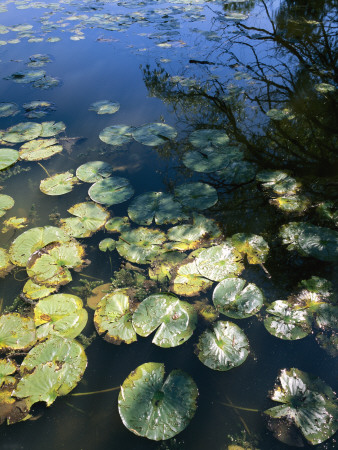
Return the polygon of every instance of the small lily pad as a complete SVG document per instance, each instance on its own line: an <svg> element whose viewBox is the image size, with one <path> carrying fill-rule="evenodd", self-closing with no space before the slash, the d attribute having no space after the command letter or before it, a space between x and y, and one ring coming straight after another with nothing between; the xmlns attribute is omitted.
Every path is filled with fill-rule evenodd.
<svg viewBox="0 0 338 450"><path fill-rule="evenodd" d="M147 264L164 251L162 245L166 239L164 233L159 230L140 227L139 228L123 232L120 237L116 245L116 249L120 255L128 260L128 261L140 264Z"/></svg>
<svg viewBox="0 0 338 450"><path fill-rule="evenodd" d="M5 384L11 384L15 382L15 378L10 376L11 375L16 372L17 368L15 362L9 359L0 359L0 387Z"/></svg>
<svg viewBox="0 0 338 450"><path fill-rule="evenodd" d="M130 227L130 222L128 217L114 217L112 218L106 222L105 227L108 232L115 233L122 233L126 231L129 231Z"/></svg>
<svg viewBox="0 0 338 450"><path fill-rule="evenodd" d="M145 437L156 441L170 439L185 429L194 415L197 407L196 401L198 394L197 386L191 377L181 370L173 370L164 382L164 363L145 363L132 371L122 385L118 400L118 407L120 416L124 425L136 435Z"/></svg>
<svg viewBox="0 0 338 450"><path fill-rule="evenodd" d="M203 210L209 208L218 202L218 198L216 189L208 184L200 182L193 182L180 185L176 188L174 193L176 200L180 202L185 208L192 210Z"/></svg>
<svg viewBox="0 0 338 450"><path fill-rule="evenodd" d="M25 143L20 148L20 158L24 160L31 161L35 161L47 159L56 154L61 152L63 149L62 145L57 144L57 139L36 139Z"/></svg>
<svg viewBox="0 0 338 450"><path fill-rule="evenodd" d="M215 129L201 129L193 131L190 135L189 138L190 143L195 147L200 148L205 148L211 145L216 147L220 147L229 144L229 138L227 134L223 130Z"/></svg>
<svg viewBox="0 0 338 450"><path fill-rule="evenodd" d="M246 359L249 353L249 343L246 336L239 326L233 323L224 321L217 321L212 328L203 332L199 339L196 349L197 356L204 365L214 370L225 371L229 370L242 364Z"/></svg>
<svg viewBox="0 0 338 450"><path fill-rule="evenodd" d="M132 315L130 299L123 289L120 289L106 295L101 299L96 308L94 318L94 323L97 331L100 335L104 334L104 338L105 340L114 344L119 344L122 342L129 344L137 340L137 336L132 324Z"/></svg>
<svg viewBox="0 0 338 450"><path fill-rule="evenodd" d="M19 152L16 150L9 148L0 148L0 170L7 169L5 168L9 167L15 163L19 158Z"/></svg>
<svg viewBox="0 0 338 450"><path fill-rule="evenodd" d="M223 243L222 245L214 246L200 252L196 259L196 267L201 276L213 281L220 281L227 277L240 274L244 268L241 256L237 250L231 245L227 243Z"/></svg>
<svg viewBox="0 0 338 450"><path fill-rule="evenodd" d="M115 146L119 146L129 142L132 140L132 135L133 127L125 125L115 125L105 128L99 135L100 140L108 144Z"/></svg>
<svg viewBox="0 0 338 450"><path fill-rule="evenodd" d="M261 182L264 188L270 189L275 193L279 195L289 194L294 194L298 191L300 187L300 183L298 182L286 172L280 171L265 170L258 173L256 179Z"/></svg>
<svg viewBox="0 0 338 450"><path fill-rule="evenodd" d="M4 221L2 230L0 231L3 233L5 233L11 230L14 230L23 228L27 226L28 224L28 219L26 218L18 218L14 216L15 217L8 218L10 219Z"/></svg>
<svg viewBox="0 0 338 450"><path fill-rule="evenodd" d="M11 196L4 194L0 194L0 217L2 217L5 213L6 215L6 211L10 209L14 206L14 200Z"/></svg>
<svg viewBox="0 0 338 450"><path fill-rule="evenodd" d="M57 290L57 287L53 286L54 287L49 287L42 285L37 284L35 283L30 279L28 279L23 288L23 295L27 298L33 300L38 300L42 298L47 297L53 293Z"/></svg>
<svg viewBox="0 0 338 450"><path fill-rule="evenodd" d="M17 313L0 315L0 349L5 350L25 350L34 345L37 339L36 336L34 321L30 318L24 317Z"/></svg>
<svg viewBox="0 0 338 450"><path fill-rule="evenodd" d="M261 264L265 262L269 252L269 246L262 236L257 235L253 234L241 233L237 233L231 237L230 241L233 246L241 253L246 253L249 264Z"/></svg>
<svg viewBox="0 0 338 450"><path fill-rule="evenodd" d="M94 183L110 176L113 170L112 166L106 162L100 161L92 161L79 166L76 172L76 176L82 181L90 183Z"/></svg>
<svg viewBox="0 0 338 450"><path fill-rule="evenodd" d="M175 138L177 134L176 130L172 127L166 124L162 123L151 123L135 128L132 133L132 137L138 142L145 145L151 146L155 146L163 144L168 141Z"/></svg>
<svg viewBox="0 0 338 450"><path fill-rule="evenodd" d="M53 196L66 194L72 191L74 185L78 183L78 179L70 172L63 172L65 173L60 173L44 179L40 183L40 189L44 194Z"/></svg>
<svg viewBox="0 0 338 450"><path fill-rule="evenodd" d="M46 122L42 122L41 125L42 129L40 134L40 138L41 137L45 138L55 136L60 133L62 132L66 129L66 125L62 122L48 121Z"/></svg>
<svg viewBox="0 0 338 450"><path fill-rule="evenodd" d="M222 147L203 147L196 150L185 153L183 157L183 161L184 165L190 169L198 172L209 173L226 167L230 164L235 161L240 161L243 157L243 152L236 147L224 146Z"/></svg>
<svg viewBox="0 0 338 450"><path fill-rule="evenodd" d="M234 162L231 162L228 166L217 171L217 174L222 180L225 184L236 185L240 185L248 183L255 179L256 174L257 170L256 166L252 163L245 161L238 161Z"/></svg>
<svg viewBox="0 0 338 450"><path fill-rule="evenodd" d="M131 198L134 194L134 190L127 179L120 177L112 177L110 178L103 179L93 184L89 189L88 194L92 200L98 203L104 204L108 206L121 203Z"/></svg>
<svg viewBox="0 0 338 450"><path fill-rule="evenodd" d="M108 211L99 204L90 202L85 202L74 205L67 211L77 217L61 219L61 228L70 236L78 238L84 238L92 236L97 231L103 228L109 216Z"/></svg>
<svg viewBox="0 0 338 450"><path fill-rule="evenodd" d="M13 268L14 267L11 263L10 260L9 255L5 249L1 248L0 249L0 278L2 278L6 276Z"/></svg>
<svg viewBox="0 0 338 450"><path fill-rule="evenodd" d="M283 404L264 411L264 413L273 418L284 418L295 423L300 429L304 436L310 444L317 445L327 440L337 431L338 425L338 410L337 401L334 393L330 387L320 379L300 370L292 367L290 370L282 369L278 379L279 383L271 395L271 399Z"/></svg>
<svg viewBox="0 0 338 450"><path fill-rule="evenodd" d="M178 251L169 251L159 256L153 260L150 268L149 269L149 278L158 282L163 283L171 279L174 268L182 262L186 258L186 254L182 253Z"/></svg>
<svg viewBox="0 0 338 450"><path fill-rule="evenodd" d="M133 326L137 334L144 337L149 336L153 331L157 330L152 341L154 344L164 348L174 347L182 344L188 340L192 335L197 323L197 315L192 305L187 302L179 300L178 297L171 294L153 294L142 301L134 313L132 318Z"/></svg>
<svg viewBox="0 0 338 450"><path fill-rule="evenodd" d="M89 109L90 110L97 112L96 113L100 115L105 114L113 114L117 112L120 108L120 104L117 102L112 102L108 100L101 100L103 101L99 101L92 103Z"/></svg>
<svg viewBox="0 0 338 450"><path fill-rule="evenodd" d="M216 287L213 293L213 302L217 310L229 317L238 319L250 317L258 312L262 308L264 299L262 292L255 284L251 283L246 284L246 281L240 278L227 278L219 283Z"/></svg>
<svg viewBox="0 0 338 450"><path fill-rule="evenodd" d="M101 240L99 243L99 249L104 252L111 251L113 251L116 247L116 242L114 239L110 238L108 238Z"/></svg>
<svg viewBox="0 0 338 450"><path fill-rule="evenodd" d="M198 295L203 291L205 291L212 285L212 281L209 280L204 277L202 277L197 268L195 260L190 257L184 261L180 264L174 273L171 282L170 290L176 294L190 297Z"/></svg>
<svg viewBox="0 0 338 450"><path fill-rule="evenodd" d="M17 104L13 103L7 103L1 102L0 105L0 117L9 117L14 116L20 112L20 109Z"/></svg>

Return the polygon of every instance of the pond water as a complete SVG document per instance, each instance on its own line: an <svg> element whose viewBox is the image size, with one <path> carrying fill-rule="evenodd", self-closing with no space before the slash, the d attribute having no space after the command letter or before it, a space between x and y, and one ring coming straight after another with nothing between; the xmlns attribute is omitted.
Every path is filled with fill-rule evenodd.
<svg viewBox="0 0 338 450"><path fill-rule="evenodd" d="M191 0L103 0L19 1L5 0L0 3L0 111L1 147L19 150L22 158L0 171L1 195L11 196L15 203L1 218L0 248L11 251L13 240L30 228L50 226L62 227L62 219L72 217L68 210L77 203L99 201L112 218L130 216L131 230L143 227L166 233L157 249L143 260L139 255L152 244L154 237L146 236L134 253L129 250L132 231L110 232L101 223L90 237L76 237L91 264L73 264L69 283L54 283L59 292L81 297L89 317L78 340L85 344L88 366L74 389L45 408L43 394L32 406L30 419L1 427L1 450L50 448L83 450L120 448L126 450L161 449L222 450L235 443L243 448L278 449L314 447L286 420L268 419L264 411L277 405L270 397L281 370L295 368L318 377L336 391L337 321L336 291L337 281L338 241L336 123L337 81L336 54L336 3L332 1L253 0L213 1ZM208 314L214 315L213 291L225 275L205 281L205 289L190 290L203 273L223 268L224 256L201 263L199 249L221 246L237 232L264 238L252 261L249 254L227 242L243 267L229 273L257 286L260 291L250 294L248 303L262 292L265 302L243 318L232 318L234 306L216 320L233 322L241 328L249 341L250 352L244 363L229 370L213 370L202 363L196 354L200 336L213 326ZM154 333L129 344L113 345L97 334L93 320L94 310L86 305L91 288L110 282L113 288L131 288L133 302L170 291L199 310L197 326L192 336L180 345L165 349L152 343ZM156 442L136 435L123 425L118 409L119 388L132 371L146 362L164 363L167 374L178 368L191 375L199 390L197 411L187 427L172 439ZM111 165L111 177L127 179L113 189L113 200L106 200L101 188L97 197L87 189L93 184L74 178L75 185L56 196L60 183L52 180L49 193L41 192L40 181L69 171L68 178L79 174L77 168L90 161L102 161ZM36 281L35 260L30 259L26 270L25 263L14 266L1 280L1 313L34 317L34 300L20 298L29 276ZM23 157L22 144L47 137L39 132L30 137L8 138L8 128L24 122L40 124L47 121L64 122L61 133L50 132L64 149L48 158ZM151 210L161 213L158 201L151 209L149 196L133 207L136 197L151 192L170 193L164 215L167 219L155 224ZM170 250L179 258L162 281L148 273L159 253L165 262ZM200 234L177 243L167 230L184 223ZM201 268L176 284L184 254ZM282 299L289 309L276 325L271 315L271 304ZM5 344L2 353L20 364L31 346L22 351ZM35 258L39 259L55 245L54 239L35 247L24 241L33 251L43 249ZM119 105L98 115L92 105L105 100ZM326 439L315 448L332 449L335 443L334 424ZM98 244L107 237L118 241L117 249L101 251ZM114 134L100 140L104 128L123 125L129 129ZM6 219L25 218L24 227L4 229ZM307 317L289 326L298 310ZM8 414L0 402L0 416L5 422ZM66 266L62 254L52 265ZM21 376L16 373L11 398ZM317 312L318 303L327 308L325 314ZM140 130L141 125L156 123L156 127ZM44 102L35 109L27 102ZM39 273L41 277L51 267L46 265ZM297 339L287 333L296 327ZM6 341L0 327L0 344ZM6 381L0 393L8 392ZM330 412L337 417L337 406ZM103 390L108 392L81 395ZM117 138L125 140L117 146Z"/></svg>

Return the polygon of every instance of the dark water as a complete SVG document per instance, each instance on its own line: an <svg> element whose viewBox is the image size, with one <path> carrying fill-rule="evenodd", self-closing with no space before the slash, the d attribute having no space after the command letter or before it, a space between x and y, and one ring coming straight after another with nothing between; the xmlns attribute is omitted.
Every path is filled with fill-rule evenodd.
<svg viewBox="0 0 338 450"><path fill-rule="evenodd" d="M66 137L79 137L70 150L43 162L45 169L52 174L73 169L89 160L102 160L114 165L114 174L129 179L137 195L150 191L172 192L173 187L185 181L204 181L217 188L219 202L204 213L220 222L226 236L239 232L255 233L264 236L271 248L266 265L271 278L257 265L247 265L242 277L254 282L263 290L267 303L288 297L300 281L317 275L337 284L337 266L289 252L278 236L280 226L291 221L305 221L334 229L334 222L320 217L315 207L325 201L336 202L337 178L335 91L320 95L314 86L322 83L337 84L335 22L335 1L251 1L225 2L136 0L132 2L70 0L57 2L1 1L0 24L9 27L21 24L33 25L28 36L15 31L0 35L0 40L9 42L0 46L1 72L0 89L2 102L13 102L19 105L35 100L55 102L56 110L35 121L54 120L66 123ZM264 328L261 317L234 321L243 328L250 342L251 354L243 365L227 372L212 371L200 363L193 351L203 324L188 342L176 348L162 349L152 344L151 338L140 338L135 344L114 346L97 337L87 349L88 367L75 393L95 391L119 386L132 370L147 361L164 362L167 372L179 368L189 373L199 388L198 410L189 426L175 438L160 444L135 436L122 425L117 409L118 391L88 396L58 398L49 409L36 407L39 419L8 426L2 424L0 448L5 450L66 449L224 449L245 432L245 439L254 447L268 450L290 448L273 437L262 414L230 408L221 403L229 403L262 411L276 405L266 396L273 387L280 369L293 367L315 374L336 390L336 361L318 345L314 333L299 341L283 341L270 335ZM230 184L213 174L201 174L187 169L182 162L190 132L202 128L226 129L233 142L240 143L245 151L245 159L257 165L257 169L283 169L302 182L302 192L310 199L311 207L301 213L286 213L269 203L269 198L256 181ZM39 182L47 175L38 164L23 161L14 166L30 170L1 179L2 192L15 198L15 206L2 220L12 216L34 218L30 226L51 225L49 216L53 211L68 218L67 208L86 199L88 187L84 182L67 195L52 197L39 192ZM178 130L176 140L157 147L147 147L135 141L115 149L100 141L98 135L105 127L116 124L136 126L161 120ZM52 62L42 67L48 74L61 80L59 86L45 90L3 79L17 71L24 70L30 56L38 53L50 55ZM111 253L112 269L108 256L98 251L96 246L108 233L100 231L89 239L83 239L91 265L82 273L108 282L122 262L117 252ZM0 295L7 307L21 291L25 275L22 271L16 278L12 273L1 281ZM115 115L97 115L88 109L92 103L104 99L120 102L121 108ZM290 108L295 117L286 121L273 120L266 115L268 110ZM17 116L1 118L1 130L26 120L22 110ZM113 216L126 216L129 201L109 208ZM9 232L0 236L0 247L8 248L14 236ZM173 81L174 75L195 80L192 87ZM79 283L80 274L74 274L72 285L62 288L65 293ZM89 320L84 332L88 336L94 332L90 310ZM333 438L316 448L335 448ZM48 42L49 37L60 37L60 42Z"/></svg>

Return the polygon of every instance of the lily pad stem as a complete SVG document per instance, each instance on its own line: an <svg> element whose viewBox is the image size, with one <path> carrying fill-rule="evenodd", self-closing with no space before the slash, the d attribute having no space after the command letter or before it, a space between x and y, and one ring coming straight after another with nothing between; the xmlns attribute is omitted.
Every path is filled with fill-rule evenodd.
<svg viewBox="0 0 338 450"><path fill-rule="evenodd" d="M231 400L227 395L226 398L228 402L230 407L232 407L235 413L238 417L242 423L246 431L250 436L251 434L250 430L249 428L245 421L242 417L238 411L238 409L233 404Z"/></svg>
<svg viewBox="0 0 338 450"><path fill-rule="evenodd" d="M221 404L225 406L226 406L236 409L252 412L260 412L260 410L237 406L232 404L223 402L218 402Z"/></svg>
<svg viewBox="0 0 338 450"><path fill-rule="evenodd" d="M266 268L263 263L260 263L260 265L266 274L268 278L272 278L271 275Z"/></svg>
<svg viewBox="0 0 338 450"><path fill-rule="evenodd" d="M89 392L80 393L70 394L73 396L84 396L98 394L105 393L120 389L120 386L116 386L118 387L109 388L109 389L95 391Z"/></svg>
<svg viewBox="0 0 338 450"><path fill-rule="evenodd" d="M38 162L38 166L39 164L41 168L45 171L48 176L48 177L52 177L51 176L47 170L42 164Z"/></svg>

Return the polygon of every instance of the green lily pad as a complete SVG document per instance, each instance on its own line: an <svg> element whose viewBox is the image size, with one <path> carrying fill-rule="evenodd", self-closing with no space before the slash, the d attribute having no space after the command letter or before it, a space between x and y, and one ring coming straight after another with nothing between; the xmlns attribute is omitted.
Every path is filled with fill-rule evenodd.
<svg viewBox="0 0 338 450"><path fill-rule="evenodd" d="M59 228L50 226L31 228L20 235L13 241L9 250L9 253L12 263L19 266L26 266L28 259L33 253L51 243L56 242L64 243L70 240L70 237L64 231Z"/></svg>
<svg viewBox="0 0 338 450"><path fill-rule="evenodd" d="M338 332L338 306L327 303L318 304L315 310L315 318L316 324L320 329L325 330L332 330Z"/></svg>
<svg viewBox="0 0 338 450"><path fill-rule="evenodd" d="M45 297L49 296L57 290L57 286L49 287L45 286L34 283L31 279L28 279L23 288L23 293L26 298L33 300L38 300Z"/></svg>
<svg viewBox="0 0 338 450"><path fill-rule="evenodd" d="M140 227L139 228L123 232L120 237L116 245L116 249L120 255L128 260L128 261L140 264L147 264L164 251L162 245L166 238L164 233L159 230Z"/></svg>
<svg viewBox="0 0 338 450"><path fill-rule="evenodd" d="M116 242L114 239L110 238L105 238L99 242L99 249L104 252L111 251L113 251L116 247Z"/></svg>
<svg viewBox="0 0 338 450"><path fill-rule="evenodd" d="M168 141L175 138L178 132L172 127L166 124L162 123L151 123L135 128L132 132L132 137L138 142L145 145L151 146L155 146L163 144Z"/></svg>
<svg viewBox="0 0 338 450"><path fill-rule="evenodd" d="M47 159L56 154L61 152L63 149L62 145L57 144L57 139L36 139L25 143L20 148L20 158L24 160L31 161L36 161L40 160Z"/></svg>
<svg viewBox="0 0 338 450"><path fill-rule="evenodd" d="M9 80L10 80L16 83L21 84L26 84L33 83L45 77L47 73L43 70L24 70L22 71L15 72L9 76L4 79Z"/></svg>
<svg viewBox="0 0 338 450"><path fill-rule="evenodd" d="M206 148L211 145L216 147L220 147L229 144L229 138L227 134L223 130L215 129L201 129L193 131L190 135L189 138L190 143L195 147L200 148Z"/></svg>
<svg viewBox="0 0 338 450"><path fill-rule="evenodd" d="M37 341L35 327L33 319L24 317L17 313L0 315L0 349L5 350L26 350L33 345Z"/></svg>
<svg viewBox="0 0 338 450"><path fill-rule="evenodd" d="M19 398L27 398L30 405L40 401L46 402L48 407L59 396L67 395L73 389L74 389L82 377L87 365L87 359L83 347L75 340L56 335L53 335L43 342L31 349L24 359L21 365L20 370L22 377L15 390L14 395Z"/></svg>
<svg viewBox="0 0 338 450"><path fill-rule="evenodd" d="M16 364L12 360L6 359L0 359L0 387L5 384L11 384L15 382L15 378L10 376L11 375L16 372L17 368Z"/></svg>
<svg viewBox="0 0 338 450"><path fill-rule="evenodd" d="M333 92L337 89L336 88L334 85L327 83L320 83L315 85L315 88L318 92L323 93Z"/></svg>
<svg viewBox="0 0 338 450"><path fill-rule="evenodd" d="M131 220L141 225L150 225L154 220L157 225L161 225L171 223L176 223L187 218L187 216L183 213L181 204L174 200L172 195L161 192L149 192L140 195L133 200L128 209L128 214Z"/></svg>
<svg viewBox="0 0 338 450"><path fill-rule="evenodd" d="M60 173L44 179L40 183L40 189L44 194L53 196L58 195L63 195L72 191L74 185L78 183L78 179L70 172L63 172L65 173Z"/></svg>
<svg viewBox="0 0 338 450"><path fill-rule="evenodd" d="M42 249L33 253L29 259L27 265L27 275L32 278L33 282L49 286L57 286L69 283L73 279L69 270L71 268L79 271L83 266L85 261L83 259L85 253L83 248L77 241L68 241L70 242L62 243L57 242L48 245Z"/></svg>
<svg viewBox="0 0 338 450"><path fill-rule="evenodd" d="M100 140L108 144L115 146L119 146L129 142L132 140L132 135L133 127L125 125L115 125L105 128L99 135Z"/></svg>
<svg viewBox="0 0 338 450"><path fill-rule="evenodd" d="M197 248L205 242L208 241L219 238L221 235L221 231L216 222L212 219L208 218L201 214L193 213L193 224L178 225L169 229L167 235L169 240L174 241L174 244L170 244L172 249L183 250L192 250Z"/></svg>
<svg viewBox="0 0 338 450"><path fill-rule="evenodd" d="M49 113L50 112L56 110L55 106L52 102L44 101L30 101L32 102L25 103L22 105L25 110L25 116L30 119L38 119L43 117Z"/></svg>
<svg viewBox="0 0 338 450"><path fill-rule="evenodd" d="M205 183L197 182L193 182L180 185L175 189L175 197L185 208L193 210L203 210L209 208L217 203L218 199L217 192L215 188Z"/></svg>
<svg viewBox="0 0 338 450"><path fill-rule="evenodd" d="M190 297L198 295L203 291L205 291L212 285L212 281L202 277L197 268L195 259L189 257L184 261L180 264L174 273L171 281L170 290L176 294ZM192 255L195 253L193 251Z"/></svg>
<svg viewBox="0 0 338 450"><path fill-rule="evenodd" d="M154 344L164 348L174 347L182 344L188 340L192 335L197 323L197 314L193 306L187 302L179 300L177 297L171 294L153 294L142 301L134 313L132 318L133 326L137 334L144 337L149 336L153 331L157 330L152 341Z"/></svg>
<svg viewBox="0 0 338 450"><path fill-rule="evenodd" d="M7 129L2 137L4 141L12 143L19 143L35 139L40 136L42 129L42 125L38 123L32 122L22 122Z"/></svg>
<svg viewBox="0 0 338 450"><path fill-rule="evenodd" d="M225 184L236 185L246 184L254 179L257 171L256 166L252 163L245 161L234 161L236 162L231 162L228 166L217 171L217 174L222 180Z"/></svg>
<svg viewBox="0 0 338 450"><path fill-rule="evenodd" d="M278 300L273 302L267 310L268 315L264 321L264 325L269 333L281 339L288 340L296 340L304 338L311 333L312 329L311 322L312 324L312 316L307 309L296 309L286 301Z"/></svg>
<svg viewBox="0 0 338 450"><path fill-rule="evenodd" d="M212 328L204 331L200 337L196 349L197 356L204 365L214 370L225 371L229 370L242 364L246 359L249 353L249 343L246 336L239 326L233 323L224 321L217 321Z"/></svg>
<svg viewBox="0 0 338 450"><path fill-rule="evenodd" d="M0 148L0 170L7 169L5 168L9 167L15 163L19 158L19 152L16 150L9 148Z"/></svg>
<svg viewBox="0 0 338 450"><path fill-rule="evenodd" d="M263 305L264 298L262 292L255 284L251 283L246 284L245 280L238 278L227 278L219 283L216 287L213 293L213 302L217 310L230 317L240 319L249 317L257 313Z"/></svg>
<svg viewBox="0 0 338 450"><path fill-rule="evenodd" d="M2 233L6 233L11 230L15 230L23 228L27 226L28 224L28 218L18 218L14 216L15 217L8 218L10 219L4 221L2 230L1 231Z"/></svg>
<svg viewBox="0 0 338 450"><path fill-rule="evenodd" d="M112 102L108 100L101 100L103 101L99 101L92 103L89 109L90 110L97 112L96 113L100 115L105 114L113 114L117 112L120 108L120 104L117 102Z"/></svg>
<svg viewBox="0 0 338 450"><path fill-rule="evenodd" d="M2 278L6 276L12 269L14 267L11 263L10 260L9 255L5 249L1 248L0 249L0 278Z"/></svg>
<svg viewBox="0 0 338 450"><path fill-rule="evenodd" d="M149 278L158 282L163 283L171 279L174 268L182 262L186 258L186 254L182 253L178 251L170 251L158 256L158 257L153 260L150 268L149 269Z"/></svg>
<svg viewBox="0 0 338 450"><path fill-rule="evenodd" d="M222 168L226 167L233 162L241 160L243 157L243 152L236 147L225 146L223 147L203 147L196 150L185 153L183 157L183 162L185 166L192 170L199 172L208 173L213 172Z"/></svg>
<svg viewBox="0 0 338 450"><path fill-rule="evenodd" d="M306 210L310 204L310 200L307 197L299 195L289 195L291 196L286 196L278 197L269 201L283 211L290 212L302 212Z"/></svg>
<svg viewBox="0 0 338 450"><path fill-rule="evenodd" d="M308 256L316 258L322 261L338 261L338 232L327 228L306 224L308 226L302 226L298 239L298 244L301 252Z"/></svg>
<svg viewBox="0 0 338 450"><path fill-rule="evenodd" d="M0 194L0 217L1 217L5 214L7 210L11 209L14 205L14 200L11 196L4 194Z"/></svg>
<svg viewBox="0 0 338 450"><path fill-rule="evenodd" d="M122 233L126 231L129 231L130 227L130 222L128 217L114 217L112 218L106 222L105 227L108 232L115 233Z"/></svg>
<svg viewBox="0 0 338 450"><path fill-rule="evenodd" d="M261 264L265 262L269 252L269 246L262 236L257 235L253 234L241 233L237 233L231 237L230 241L233 246L241 253L246 253L249 264Z"/></svg>
<svg viewBox="0 0 338 450"><path fill-rule="evenodd" d="M271 399L283 404L264 411L264 413L273 418L285 418L299 427L304 436L312 445L317 445L325 441L329 438L337 431L338 425L338 412L337 401L334 393L330 387L320 379L300 370L292 367L290 370L282 369L278 380L280 384L276 386L271 396Z"/></svg>
<svg viewBox="0 0 338 450"><path fill-rule="evenodd" d="M199 253L196 259L196 267L201 276L213 281L220 281L228 277L240 274L244 268L241 256L237 250L231 245L227 243L223 243L223 244L205 249Z"/></svg>
<svg viewBox="0 0 338 450"><path fill-rule="evenodd" d="M289 176L287 172L279 171L265 170L258 173L256 179L261 182L264 188L272 189L273 192L279 195L288 194L294 194L298 191L300 187L300 183L296 181L293 177Z"/></svg>
<svg viewBox="0 0 338 450"><path fill-rule="evenodd" d="M34 312L34 319L37 330L37 336L39 340L50 335L57 334L64 337L73 338L77 337L82 331L86 324L88 319L88 313L83 307L82 301L78 296L67 294L55 294L42 299L35 305Z"/></svg>
<svg viewBox="0 0 338 450"><path fill-rule="evenodd" d="M78 238L84 238L92 236L97 231L104 227L106 222L109 217L109 213L100 204L89 202L85 202L74 205L67 211L77 217L61 219L60 221L62 229L70 236Z"/></svg>
<svg viewBox="0 0 338 450"><path fill-rule="evenodd" d="M66 129L66 125L62 122L48 121L47 122L43 122L41 123L42 129L40 134L40 138L41 137L45 138L55 136L60 133L62 132Z"/></svg>
<svg viewBox="0 0 338 450"><path fill-rule="evenodd" d="M90 183L94 183L110 176L113 170L112 166L106 162L100 161L92 161L82 165L77 168L76 172L76 176L82 181Z"/></svg>
<svg viewBox="0 0 338 450"><path fill-rule="evenodd" d="M104 334L104 338L105 340L114 344L119 344L122 342L129 344L137 340L137 336L132 324L132 315L130 299L122 288L104 296L97 305L94 316L94 323L97 331L100 335Z"/></svg>
<svg viewBox="0 0 338 450"><path fill-rule="evenodd" d="M196 402L198 394L197 386L191 377L181 370L173 370L164 382L164 363L145 363L132 371L122 385L118 400L119 413L123 423L128 429L138 436L142 436L155 441L169 439L176 435L185 429L194 415L197 408Z"/></svg>
<svg viewBox="0 0 338 450"><path fill-rule="evenodd" d="M127 179L120 177L112 177L110 178L103 179L93 184L89 189L88 194L92 200L98 203L104 204L108 206L121 203L131 198L134 194L134 190Z"/></svg>
<svg viewBox="0 0 338 450"><path fill-rule="evenodd" d="M20 108L14 103L9 103L1 102L0 105L0 117L7 117L14 116L20 112Z"/></svg>

